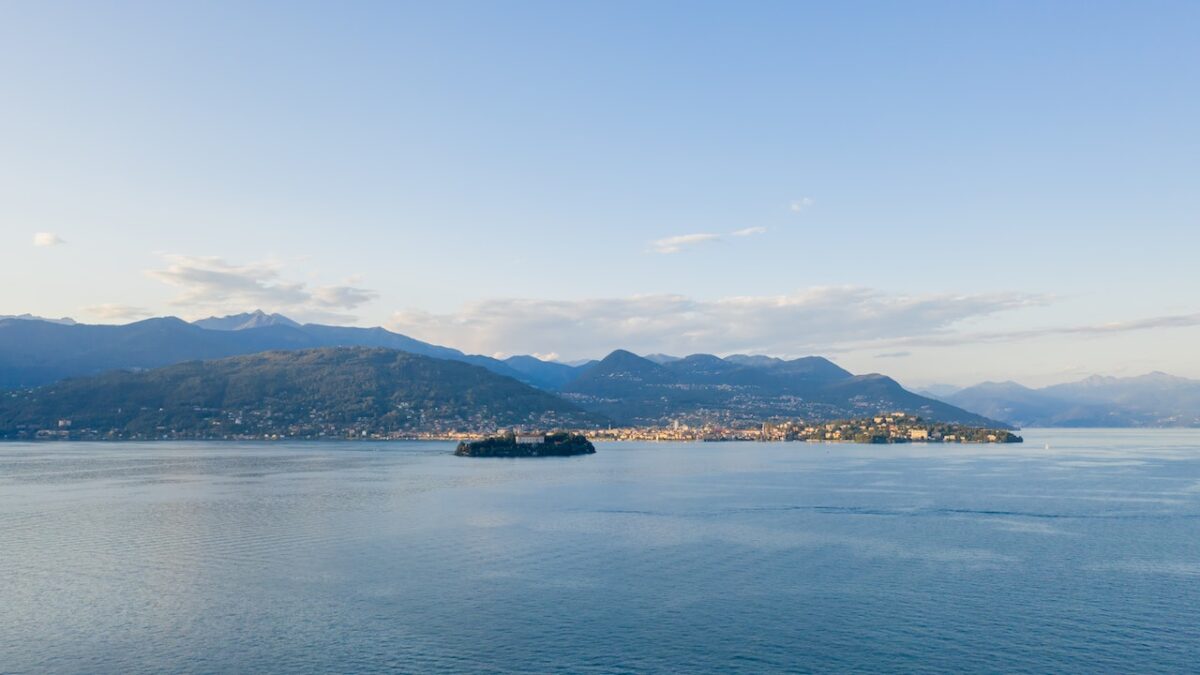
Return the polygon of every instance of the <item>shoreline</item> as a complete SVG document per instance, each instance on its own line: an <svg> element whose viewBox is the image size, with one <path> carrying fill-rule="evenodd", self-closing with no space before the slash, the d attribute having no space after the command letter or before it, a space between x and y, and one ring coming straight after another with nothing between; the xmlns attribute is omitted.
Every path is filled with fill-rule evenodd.
<svg viewBox="0 0 1200 675"><path fill-rule="evenodd" d="M58 443L93 443L97 444L130 443L282 443L290 442L321 443L362 443L427 442L452 443L484 439L486 434L468 438L456 436L400 437L387 438L335 437L316 437L176 438L28 438L0 438L0 444L19 443L53 444ZM711 439L649 438L615 438L593 437L585 435L589 441L604 443L717 444L728 443L759 443L829 445L1003 445L1019 443L1024 441L923 440L877 443L863 442L850 439L753 439L733 438ZM1163 427L1138 430L1173 430L1179 428ZM1095 428L1106 430L1110 428Z"/></svg>

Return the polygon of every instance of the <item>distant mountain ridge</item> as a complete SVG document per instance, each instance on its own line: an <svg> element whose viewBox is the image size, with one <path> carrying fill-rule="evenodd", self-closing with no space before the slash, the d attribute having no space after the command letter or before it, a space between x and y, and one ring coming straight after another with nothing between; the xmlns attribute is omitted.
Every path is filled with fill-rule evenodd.
<svg viewBox="0 0 1200 675"><path fill-rule="evenodd" d="M0 389L35 386L66 378L93 375L116 369L149 369L191 360L213 359L272 350L348 346L384 347L420 355L469 363L544 389L550 389L564 377L551 365L542 371L525 365L520 370L488 356L466 354L456 349L434 345L383 329L301 324L279 315L259 311L226 317L211 317L191 324L175 317L154 318L123 325L65 324L33 319L0 319Z"/></svg>
<svg viewBox="0 0 1200 675"><path fill-rule="evenodd" d="M74 319L67 317L53 318L42 317L27 313L19 315L0 315L0 321L9 320L40 321L68 325L73 325L77 323Z"/></svg>
<svg viewBox="0 0 1200 675"><path fill-rule="evenodd" d="M277 313L268 314L260 309L255 311L241 314L218 317L214 316L192 322L196 326L211 330L243 330L275 325L282 325L300 329L301 324Z"/></svg>
<svg viewBox="0 0 1200 675"><path fill-rule="evenodd" d="M535 357L526 355L518 355L504 359L503 363L510 368L524 376L528 381L536 383L543 388L557 391L578 376L588 366L571 366L555 362L541 360Z"/></svg>
<svg viewBox="0 0 1200 675"><path fill-rule="evenodd" d="M1200 426L1200 381L1154 372L1145 375L1125 378L1094 376L1075 382L1034 389L1012 382L987 382L964 389L943 398L948 402L980 414L1020 426L1073 427L1149 427Z"/></svg>
<svg viewBox="0 0 1200 675"><path fill-rule="evenodd" d="M933 420L994 426L995 421L908 391L883 375L855 375L820 356L787 360L768 356L734 355L724 358L708 354L642 357L624 350L616 350L603 359L575 366L519 355L501 360L428 343L378 327L364 328L299 323L281 315L258 311L224 317L211 317L190 323L174 317L156 318L123 325L65 325L36 320L0 320L0 389L33 387L71 378L92 376L116 370L149 370L195 360L212 360L279 350L307 350L336 347L366 347L396 350L416 355L480 366L494 373L560 395L587 410L624 424L663 424L676 421L746 424L773 418L824 420L903 410Z"/></svg>

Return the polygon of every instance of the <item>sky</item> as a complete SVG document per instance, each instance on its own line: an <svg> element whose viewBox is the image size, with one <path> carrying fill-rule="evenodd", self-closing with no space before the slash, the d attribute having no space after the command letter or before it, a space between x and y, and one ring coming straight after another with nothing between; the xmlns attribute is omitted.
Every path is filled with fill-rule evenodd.
<svg viewBox="0 0 1200 675"><path fill-rule="evenodd" d="M1200 378L1200 185L1200 4L1193 2L360 2L96 2L0 3L0 311L116 324L164 314L194 319L261 308L308 321L382 327L475 353L581 360L623 347L639 353L824 355L855 372L884 372L911 386L1010 379L1037 386L1098 374L1133 375L1155 370Z"/></svg>

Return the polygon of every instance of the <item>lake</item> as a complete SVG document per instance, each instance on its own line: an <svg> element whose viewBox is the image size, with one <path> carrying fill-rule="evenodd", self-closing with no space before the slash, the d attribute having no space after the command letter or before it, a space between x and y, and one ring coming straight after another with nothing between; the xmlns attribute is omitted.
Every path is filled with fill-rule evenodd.
<svg viewBox="0 0 1200 675"><path fill-rule="evenodd" d="M0 672L647 672L906 671L1195 672L1200 664L1200 431L1024 430L1024 446L600 443L596 456L513 460L452 457L453 443L56 443L0 445Z"/></svg>

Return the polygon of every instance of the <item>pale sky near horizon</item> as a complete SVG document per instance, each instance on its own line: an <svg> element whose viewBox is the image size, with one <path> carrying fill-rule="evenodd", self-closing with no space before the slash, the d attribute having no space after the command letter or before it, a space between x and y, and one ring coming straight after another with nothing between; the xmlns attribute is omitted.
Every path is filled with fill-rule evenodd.
<svg viewBox="0 0 1200 675"><path fill-rule="evenodd" d="M260 308L307 320L378 326L479 354L533 353L570 360L627 348L637 352L823 354L855 372L886 372L911 386L1013 379L1035 386L1096 374L1133 375L1153 370L1200 378L1200 281L1195 260L1200 249L1200 2L823 3L775 2L554 2L302 3L6 2L0 13L0 314L34 314L110 324L169 313L191 319Z"/></svg>

